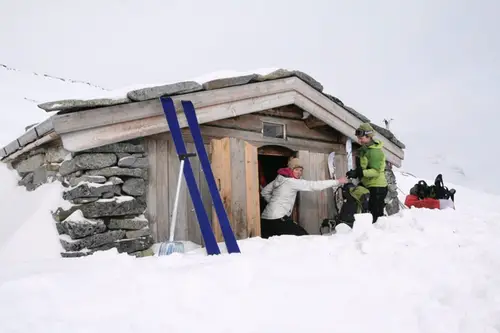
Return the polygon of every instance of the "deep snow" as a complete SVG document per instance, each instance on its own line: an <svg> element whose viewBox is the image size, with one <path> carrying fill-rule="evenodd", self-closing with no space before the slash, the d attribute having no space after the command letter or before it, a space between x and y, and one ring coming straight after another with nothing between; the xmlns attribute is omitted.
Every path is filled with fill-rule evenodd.
<svg viewBox="0 0 500 333"><path fill-rule="evenodd" d="M500 213L499 198L457 187L457 209L443 211L419 209L404 210L396 216L382 218L375 226L370 225L370 215L360 215L353 231L342 228L333 236L277 237L267 240L253 238L239 242L242 253L207 257L202 249L195 249L185 254L137 259L109 251L78 259L59 259L56 231L48 211L59 203L58 184L44 185L35 192L28 193L15 187L14 173L0 167L3 184L10 181L2 194L2 210L16 212L3 221L16 226L10 234L8 245L0 243L1 270L0 275L0 332L144 332L153 331L174 332L325 332L500 332ZM396 172L400 188L405 192L418 180ZM36 198L43 199L42 203L35 203Z"/></svg>

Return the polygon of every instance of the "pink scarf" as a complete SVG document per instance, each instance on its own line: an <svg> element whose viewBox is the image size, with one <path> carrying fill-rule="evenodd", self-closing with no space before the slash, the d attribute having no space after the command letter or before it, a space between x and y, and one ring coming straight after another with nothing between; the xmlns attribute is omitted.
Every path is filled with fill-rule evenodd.
<svg viewBox="0 0 500 333"><path fill-rule="evenodd" d="M288 178L296 178L293 174L293 170L290 168L281 168L277 170L278 174Z"/></svg>

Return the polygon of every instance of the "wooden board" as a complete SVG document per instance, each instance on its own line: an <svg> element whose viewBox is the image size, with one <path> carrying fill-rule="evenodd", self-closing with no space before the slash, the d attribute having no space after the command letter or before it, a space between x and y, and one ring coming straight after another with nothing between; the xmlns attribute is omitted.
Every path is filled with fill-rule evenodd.
<svg viewBox="0 0 500 333"><path fill-rule="evenodd" d="M335 200L335 196L334 194L337 189L338 188L332 188L334 189L330 189L326 190L325 194L326 194L325 198L326 202L326 218L332 218L336 216L337 212ZM324 154L323 159L321 163L325 166L322 172L324 179L331 179L331 178L328 167L328 155L330 154Z"/></svg>
<svg viewBox="0 0 500 333"><path fill-rule="evenodd" d="M85 110L85 112L70 113L59 115L55 115L53 121L54 127L58 133L67 133L97 127L108 125L112 125L118 122L125 122L149 118L157 116L163 116L163 110L159 98L147 101L130 103L117 105L95 109ZM202 112L203 109L210 109L212 113L216 109L210 107L214 106L225 106L230 110L232 105L236 102L247 101L254 104L258 104L260 99L268 95L278 94L288 92L292 92L296 83L296 78L291 77L271 81L242 85L207 91L202 91L180 95L172 97L177 108L179 108L181 100L191 100L197 111ZM267 107L254 111L261 111L286 105L293 104L286 101L285 104L281 103L276 104L270 103Z"/></svg>
<svg viewBox="0 0 500 333"><path fill-rule="evenodd" d="M286 127L286 133L288 137L329 142L333 142L337 140L335 136L312 129L309 128L303 120L288 119L265 116L253 114L249 114L232 118L223 119L208 123L205 125L212 126L249 131L262 134L263 122L268 122L282 124Z"/></svg>
<svg viewBox="0 0 500 333"><path fill-rule="evenodd" d="M53 123L52 121L54 116L51 116L39 124L35 126L35 130L36 130L38 136L40 137L44 135L49 132L53 131L54 128Z"/></svg>
<svg viewBox="0 0 500 333"><path fill-rule="evenodd" d="M21 147L17 139L8 144L8 145L4 147L5 150L7 155L9 155L15 152L21 148Z"/></svg>
<svg viewBox="0 0 500 333"><path fill-rule="evenodd" d="M246 142L244 143L245 155L245 171L246 193L246 213L247 233L248 237L254 237L261 236L260 209L260 191L258 177L258 157L257 148Z"/></svg>
<svg viewBox="0 0 500 333"><path fill-rule="evenodd" d="M165 134L157 137L156 148L156 183L152 185L156 188L156 205L157 227L157 235L159 241L164 241L168 239L169 233L170 208L169 193L169 188L170 186L168 174L170 166L169 165L169 149L168 136Z"/></svg>
<svg viewBox="0 0 500 333"><path fill-rule="evenodd" d="M245 143L243 140L235 138L230 138L229 143L230 158L231 182L231 197L230 208L231 214L229 217L235 234L237 239L243 239L248 237L247 223L246 218L246 210L247 194L245 168L246 164L245 149Z"/></svg>
<svg viewBox="0 0 500 333"><path fill-rule="evenodd" d="M324 142L304 139L289 137L285 140L283 139L264 137L259 133L241 130L215 127L206 125L201 125L200 128L205 140L222 138L223 137L232 137L241 139L259 147L266 145L278 145L286 147L293 150L310 150L319 152L340 151L346 150L344 145L330 142ZM187 134L185 139L189 140Z"/></svg>
<svg viewBox="0 0 500 333"><path fill-rule="evenodd" d="M334 188L330 188L325 190L317 192L317 205L318 219L315 225L311 226L315 234L319 233L319 226L322 220L329 217L328 204L329 195L333 194ZM310 153L311 168L313 169L316 176L315 180L326 180L330 179L328 172L327 161L328 155L320 153Z"/></svg>
<svg viewBox="0 0 500 333"><path fill-rule="evenodd" d="M342 153L340 152L335 154L335 158L336 172L337 178L345 176L348 170L347 169L347 157L346 153Z"/></svg>
<svg viewBox="0 0 500 333"><path fill-rule="evenodd" d="M257 148L241 139L231 138L224 138L211 141L211 163L218 189L230 222L233 231L237 239L244 239L250 237L260 236L260 201L259 192L257 154ZM215 209L212 209L212 225L217 241L221 242L223 239Z"/></svg>
<svg viewBox="0 0 500 333"><path fill-rule="evenodd" d="M156 134L169 131L168 124L165 119L164 115L121 122L121 117L118 113L116 116L116 122L105 126L95 127L90 127L82 130L68 131L64 127L56 128L56 132L65 131L61 136L65 148L70 151L78 151L96 147L108 144ZM260 111L273 107L291 104L294 102L295 92L291 91L280 94L266 95L250 99L241 100L227 104L219 104L197 109L196 111L199 123L202 124L222 119ZM188 126L184 113L178 113L179 124L181 128ZM93 110L89 110L77 115L86 114ZM79 120L74 119L75 123Z"/></svg>
<svg viewBox="0 0 500 333"><path fill-rule="evenodd" d="M300 225L309 233L314 233L315 226L317 225L318 214L317 209L317 193L313 192L307 192L303 191L298 193L298 195L300 198L299 204L299 208L300 220L296 221ZM311 158L311 153L306 150L300 150L297 156L300 160L304 168L302 178L306 180L316 180L316 170L310 166L312 165L310 158ZM314 159L312 162L314 163Z"/></svg>
<svg viewBox="0 0 500 333"><path fill-rule="evenodd" d="M146 217L149 222L149 226L152 232L155 242L159 242L158 231L157 226L158 222L157 207L157 192L156 194L157 186L157 141L154 137L146 138L146 149L148 160L148 186L146 196L147 204Z"/></svg>
<svg viewBox="0 0 500 333"><path fill-rule="evenodd" d="M285 105L283 106L266 110L259 112L255 113L261 115L282 118L289 119L293 119L302 120L304 111L295 105Z"/></svg>
<svg viewBox="0 0 500 333"><path fill-rule="evenodd" d="M23 147L36 140L37 140L38 136L36 131L35 128L31 128L30 130L26 131L23 135L18 138L18 140L20 147Z"/></svg>
<svg viewBox="0 0 500 333"><path fill-rule="evenodd" d="M230 164L230 138L222 138L224 139L214 140L211 141L211 165L217 187L228 216L228 217L232 217L231 204L231 172L232 172ZM212 227L217 241L219 242L223 241L222 233L220 227L219 221L214 207L212 210Z"/></svg>
<svg viewBox="0 0 500 333"><path fill-rule="evenodd" d="M169 202L168 215L169 219L168 224L168 228L170 228L174 205L177 184L178 184L179 177L180 162L177 155L174 143L169 136L167 140L168 144L168 198ZM176 240L187 240L188 238L187 198L188 192L186 183L183 173L180 178L181 182L181 189L179 194L176 226L174 238ZM170 237L170 229L168 234Z"/></svg>
<svg viewBox="0 0 500 333"><path fill-rule="evenodd" d="M206 179L205 175L200 165L200 174L199 176L200 180L199 185L204 207L207 213L211 223L212 223L212 214L210 213L212 208L212 200ZM205 148L211 160L211 148L210 144L205 144ZM197 218L196 220L196 225L201 237L201 232L199 226ZM204 246L203 238L201 240L200 245Z"/></svg>
<svg viewBox="0 0 500 333"><path fill-rule="evenodd" d="M201 245L203 244L201 232L195 210L189 192L186 187L185 193L186 192L185 198L186 204L186 239L195 243ZM202 173L200 161L197 157L192 157L194 158L190 158L190 163L192 167L196 182L202 196L202 201L204 202L204 206L209 218L211 218L210 207L207 208L205 205L207 195L210 196L210 193L203 193L203 185L202 187L203 180L206 185L206 181L204 178L204 174ZM195 144L191 143L186 143L186 148L187 152L196 152ZM185 188L186 186L185 179L183 179L183 184Z"/></svg>

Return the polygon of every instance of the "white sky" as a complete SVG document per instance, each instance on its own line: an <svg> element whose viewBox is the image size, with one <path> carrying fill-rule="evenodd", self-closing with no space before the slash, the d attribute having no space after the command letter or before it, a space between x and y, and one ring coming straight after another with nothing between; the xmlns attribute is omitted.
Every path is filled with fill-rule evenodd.
<svg viewBox="0 0 500 333"><path fill-rule="evenodd" d="M449 164L461 166L468 177L483 179L483 186L500 187L500 178L484 181L500 161L494 151L498 116L500 72L500 1L428 0L332 1L256 0L248 1L210 0L105 0L72 1L38 0L0 0L0 62L27 71L35 71L92 82L108 88L117 88L132 84L181 80L220 70L246 70L265 67L278 67L303 70L325 85L325 90L381 125L385 117L393 117L392 129L407 146L405 166L413 170L432 155L445 154Z"/></svg>

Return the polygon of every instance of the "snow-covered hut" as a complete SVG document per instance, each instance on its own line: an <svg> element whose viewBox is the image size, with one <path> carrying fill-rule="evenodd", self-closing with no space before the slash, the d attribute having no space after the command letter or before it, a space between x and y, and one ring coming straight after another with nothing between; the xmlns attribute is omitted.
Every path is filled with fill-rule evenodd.
<svg viewBox="0 0 500 333"><path fill-rule="evenodd" d="M271 72L175 83L129 89L119 96L105 96L89 100L72 99L43 103L39 107L52 114L47 120L34 126L0 150L0 157L19 172L21 184L32 190L41 184L57 179L67 187L62 196L74 205L68 210L54 208L54 215L63 244L68 256L116 247L122 252L136 253L149 247L153 242L167 239L177 180L179 163L159 100L159 96L171 96L180 107L180 100L191 100L194 104L217 183L237 239L260 236L260 181L271 181L279 167L285 166L289 156L298 156L304 165L304 179L329 179L327 160L329 152L335 151L338 175L347 172L346 142L348 138L355 140L354 131L359 124L370 120L333 96L323 92L323 86L304 72L279 69ZM296 219L309 233L318 234L320 221L336 215L332 190L313 193L300 193L294 214ZM176 238L202 244L202 239L189 194L184 184L181 195ZM383 141L388 165L401 166L405 147L392 133L375 125L378 138ZM191 160L207 211L214 220L207 184L197 158ZM188 150L195 151L190 134L186 131L185 138ZM181 110L178 117L182 128L188 126ZM217 223L212 223L218 240L223 240ZM87 222L80 230L74 226L83 220Z"/></svg>

